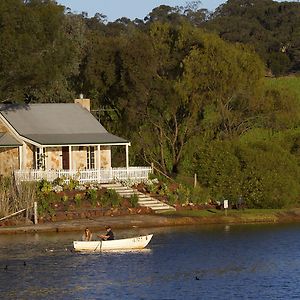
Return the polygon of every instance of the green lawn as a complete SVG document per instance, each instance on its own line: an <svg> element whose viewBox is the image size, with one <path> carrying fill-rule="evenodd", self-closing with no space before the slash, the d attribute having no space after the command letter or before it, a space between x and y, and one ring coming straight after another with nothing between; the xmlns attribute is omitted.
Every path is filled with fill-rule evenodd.
<svg viewBox="0 0 300 300"><path fill-rule="evenodd" d="M266 80L267 84L271 87L285 87L295 92L295 93L298 97L300 103L300 76L285 76L287 77L271 78L266 78Z"/></svg>
<svg viewBox="0 0 300 300"><path fill-rule="evenodd" d="M244 210L228 210L227 213L227 217L240 218L245 219L249 219L254 218L252 219L261 218L272 218L276 216L276 214L281 213L285 213L289 211L288 209L246 209ZM224 210L209 209L210 210L185 210L170 212L165 213L165 214L170 215L186 217L222 217L226 216L226 214Z"/></svg>

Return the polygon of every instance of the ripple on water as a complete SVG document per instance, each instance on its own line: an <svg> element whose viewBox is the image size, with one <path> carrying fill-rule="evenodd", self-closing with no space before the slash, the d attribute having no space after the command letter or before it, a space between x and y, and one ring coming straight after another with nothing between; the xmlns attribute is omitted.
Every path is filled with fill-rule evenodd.
<svg viewBox="0 0 300 300"><path fill-rule="evenodd" d="M300 238L300 225L294 225L256 225L232 226L224 229L224 226L203 226L153 229L154 235L148 249L136 251L92 253L75 253L71 251L72 240L78 239L79 233L0 236L0 299L7 299L164 299L300 299L300 290L298 283L300 272ZM137 233L133 231L115 231L120 236L133 235Z"/></svg>

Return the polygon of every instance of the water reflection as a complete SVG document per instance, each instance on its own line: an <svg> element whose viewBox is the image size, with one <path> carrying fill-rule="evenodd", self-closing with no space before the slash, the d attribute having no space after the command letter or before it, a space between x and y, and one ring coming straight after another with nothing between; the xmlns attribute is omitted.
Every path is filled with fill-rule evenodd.
<svg viewBox="0 0 300 300"><path fill-rule="evenodd" d="M297 285L300 271L300 224L289 225L199 226L190 227L143 229L134 228L130 230L116 231L118 238L155 233L147 249L131 251L119 251L96 253L73 253L72 242L80 237L82 233L47 234L0 236L0 299L7 299L114 299L246 299L256 298L263 299L281 299L300 298L300 289Z"/></svg>

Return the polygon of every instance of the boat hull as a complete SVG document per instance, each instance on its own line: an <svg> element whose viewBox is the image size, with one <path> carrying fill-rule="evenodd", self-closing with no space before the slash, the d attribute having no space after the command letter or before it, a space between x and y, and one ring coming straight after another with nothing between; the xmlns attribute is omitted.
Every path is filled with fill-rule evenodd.
<svg viewBox="0 0 300 300"><path fill-rule="evenodd" d="M153 235L154 234L149 234L151 235L148 235L136 237L124 239L105 241L75 241L73 242L73 246L75 251L81 251L85 252L86 251L98 252L110 250L123 250L142 249L146 247L149 243Z"/></svg>

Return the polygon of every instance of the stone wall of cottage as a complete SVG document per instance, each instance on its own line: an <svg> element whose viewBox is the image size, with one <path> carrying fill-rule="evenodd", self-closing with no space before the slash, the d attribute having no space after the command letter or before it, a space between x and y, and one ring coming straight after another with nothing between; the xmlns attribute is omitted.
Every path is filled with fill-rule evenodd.
<svg viewBox="0 0 300 300"><path fill-rule="evenodd" d="M0 174L6 176L10 175L14 169L19 169L19 156L18 147L10 148L12 147L0 147ZM0 120L0 132L2 133L9 132L8 128L6 127L4 123Z"/></svg>
<svg viewBox="0 0 300 300"><path fill-rule="evenodd" d="M35 168L35 161L34 146L26 143L24 143L23 146L23 169L31 169Z"/></svg>
<svg viewBox="0 0 300 300"><path fill-rule="evenodd" d="M0 147L0 174L6 176L12 175L11 174L13 170L19 169L19 160L18 147L12 148Z"/></svg>
<svg viewBox="0 0 300 300"><path fill-rule="evenodd" d="M45 160L46 169L55 169L53 170L61 169L62 167L62 148L60 147L53 147L49 148L46 148L45 153L46 157Z"/></svg>
<svg viewBox="0 0 300 300"><path fill-rule="evenodd" d="M72 147L72 162L73 168L78 170L87 168L87 148L89 147ZM110 168L111 166L111 147L109 146L101 146L100 150L101 164L101 168ZM96 145L94 148L95 149L94 153L95 157L95 168L98 168L98 153Z"/></svg>
<svg viewBox="0 0 300 300"><path fill-rule="evenodd" d="M106 168L111 168L111 147L109 146L101 146L100 152L101 158L101 168L103 168L108 169Z"/></svg>
<svg viewBox="0 0 300 300"><path fill-rule="evenodd" d="M72 147L72 168L77 170L84 169L86 168L87 162L87 147L81 147L76 146L78 147Z"/></svg>

